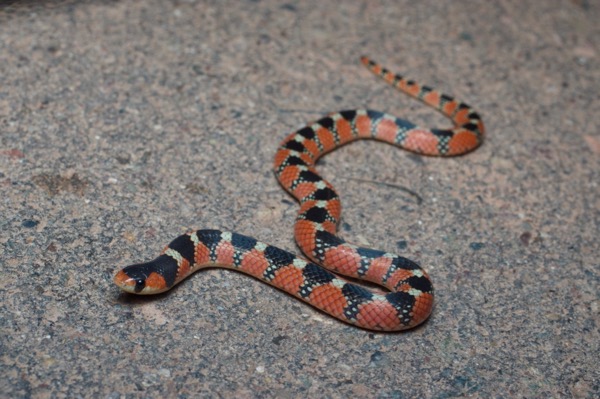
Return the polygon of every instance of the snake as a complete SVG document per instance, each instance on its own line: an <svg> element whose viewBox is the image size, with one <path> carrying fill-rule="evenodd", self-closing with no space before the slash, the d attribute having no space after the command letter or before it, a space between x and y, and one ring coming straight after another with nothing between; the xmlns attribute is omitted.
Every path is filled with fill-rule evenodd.
<svg viewBox="0 0 600 399"><path fill-rule="evenodd" d="M277 288L348 324L371 331L398 331L413 328L428 319L434 306L434 290L429 274L414 261L389 252L360 247L345 241L336 233L342 210L339 196L334 187L316 172L315 164L321 156L355 140L372 139L391 144L417 154L446 157L464 154L477 148L483 141L484 126L479 114L466 104L427 86L393 73L367 57L361 57L361 61L370 71L401 91L438 110L454 123L451 129L427 129L383 112L364 109L350 110L332 113L288 135L280 144L275 155L273 171L281 186L299 202L300 207L294 227L294 237L298 246L308 259L301 258L290 252L235 232L207 229L189 232L174 239L155 260L124 267L115 274L114 283L125 292L136 294L157 294L168 290L198 270L208 268L225 268L239 271ZM356 284L354 280L361 280L383 287L379 289Z"/></svg>

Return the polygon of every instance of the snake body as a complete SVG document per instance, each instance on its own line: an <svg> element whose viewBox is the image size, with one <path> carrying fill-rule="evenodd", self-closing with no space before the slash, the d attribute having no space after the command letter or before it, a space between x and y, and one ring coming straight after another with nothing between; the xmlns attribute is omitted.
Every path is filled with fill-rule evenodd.
<svg viewBox="0 0 600 399"><path fill-rule="evenodd" d="M341 214L341 202L333 186L319 175L314 166L320 156L350 142L360 139L373 139L389 143L419 154L438 156L460 155L475 149L483 141L484 127L480 116L469 106L437 91L392 73L366 57L360 60L370 70L398 89L437 109L453 121L453 129L423 129L408 121L377 111L362 109L333 113L289 135L280 145L275 157L274 172L282 187L298 200L300 207L295 226L295 240L310 262L289 252L237 233L214 230L200 230L182 235L170 243L159 257L152 261L125 267L116 274L114 281L123 291L139 294L153 294L166 291L199 269L210 267L220 267L238 270L280 289L347 323L370 330L395 331L414 327L427 319L434 304L434 289L427 273L413 261L391 253L356 246L346 242L335 234ZM375 283L386 288L389 292L364 288L339 277L332 272Z"/></svg>

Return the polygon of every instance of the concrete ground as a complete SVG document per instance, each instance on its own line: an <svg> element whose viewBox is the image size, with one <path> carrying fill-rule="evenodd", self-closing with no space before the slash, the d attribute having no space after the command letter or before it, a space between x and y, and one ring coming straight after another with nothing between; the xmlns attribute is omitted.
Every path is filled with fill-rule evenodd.
<svg viewBox="0 0 600 399"><path fill-rule="evenodd" d="M549 0L544 2L324 1L117 0L4 2L0 9L0 396L8 398L193 398L200 397L531 398L600 397L599 269L600 193L600 4L590 1ZM417 330L396 334L372 333L345 325L254 279L222 269L198 273L171 292L151 299L121 295L111 278L120 267L152 258L179 233L196 228L232 229L297 253L292 234L297 204L281 190L270 170L276 146L285 135L328 112L363 107L386 111L426 126L448 127L447 119L380 82L357 62L366 53L391 69L465 100L480 112L488 130L484 146L466 156L451 159L423 158L375 141L354 143L322 159L319 170L339 189L345 210L341 233L349 241L403 254L421 263L431 274L437 290L436 308L429 321Z"/></svg>

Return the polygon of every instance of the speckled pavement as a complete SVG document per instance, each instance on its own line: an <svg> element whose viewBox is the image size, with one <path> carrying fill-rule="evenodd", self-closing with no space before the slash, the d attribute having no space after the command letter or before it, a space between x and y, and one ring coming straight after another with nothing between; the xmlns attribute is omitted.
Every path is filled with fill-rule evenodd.
<svg viewBox="0 0 600 399"><path fill-rule="evenodd" d="M595 398L600 397L599 266L600 196L600 5L592 1L499 2L377 1L319 2L153 0L28 2L0 5L0 396L6 398L296 398L315 397L338 398ZM450 159L420 157L374 141L351 144L320 160L319 169L339 190L345 208L341 232L350 241L401 254L419 262L431 273L437 292L436 307L428 322L413 331L396 334L372 333L345 325L266 285L236 272L214 269L197 274L172 291L152 299L121 295L111 278L120 267L155 257L166 244L184 231L199 228L228 228L297 253L292 234L297 205L278 185L270 170L277 143L292 131L332 111L364 107L389 112L426 126L448 127L447 119L377 80L357 60L365 53L389 68L463 100L480 112L487 127L486 143L471 155Z"/></svg>

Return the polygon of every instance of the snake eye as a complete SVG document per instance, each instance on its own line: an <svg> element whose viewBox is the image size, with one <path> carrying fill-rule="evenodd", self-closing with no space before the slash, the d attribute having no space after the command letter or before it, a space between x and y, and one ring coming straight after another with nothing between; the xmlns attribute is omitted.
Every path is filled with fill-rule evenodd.
<svg viewBox="0 0 600 399"><path fill-rule="evenodd" d="M136 293L138 293L142 291L144 289L145 285L145 279L139 278L135 280L135 287L134 289Z"/></svg>

